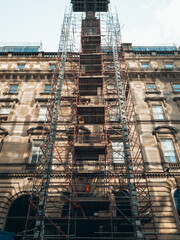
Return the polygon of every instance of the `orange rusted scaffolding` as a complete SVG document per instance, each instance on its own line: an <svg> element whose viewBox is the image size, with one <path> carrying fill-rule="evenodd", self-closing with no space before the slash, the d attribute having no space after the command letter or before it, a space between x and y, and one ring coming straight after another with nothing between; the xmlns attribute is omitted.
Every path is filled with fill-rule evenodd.
<svg viewBox="0 0 180 240"><path fill-rule="evenodd" d="M42 148L43 155L39 160L36 168L27 221L23 239L95 239L113 240L120 239L156 239L156 232L154 226L152 209L142 154L141 144L137 128L135 110L127 71L123 45L118 45L118 40L115 46L109 42L105 49L102 43L102 30L103 18L101 22L100 15L92 18L82 18L81 25L81 52L68 52L65 61L61 93L61 98L57 100L57 89L59 85L59 76L63 59L63 52L59 52L52 82L51 94L49 99L47 116L42 137ZM122 96L127 122L127 128L126 133L129 139L131 159L128 165L126 158L127 150L122 135L123 123L120 105L116 78L118 74L113 51L115 47L117 48L123 96ZM50 137L54 135L55 139L52 158L52 162L48 162L49 148L52 144ZM54 119L54 110L59 111L55 129L52 123ZM109 27L107 37L117 36L113 29ZM133 176L134 191L128 187ZM110 27L110 15L106 24ZM137 199L137 207L132 208L132 204L136 203ZM46 188L46 199L43 195ZM48 183L43 181L49 177ZM66 23L63 31L67 29ZM39 228L40 221L43 226ZM55 103L59 100L59 106ZM44 200L43 205L40 199Z"/></svg>

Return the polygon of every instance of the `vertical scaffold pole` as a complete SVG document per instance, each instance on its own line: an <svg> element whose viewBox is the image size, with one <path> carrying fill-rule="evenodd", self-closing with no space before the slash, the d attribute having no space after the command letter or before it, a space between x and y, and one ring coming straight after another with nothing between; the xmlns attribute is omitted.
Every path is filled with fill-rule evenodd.
<svg viewBox="0 0 180 240"><path fill-rule="evenodd" d="M121 72L119 64L118 49L117 38L117 34L115 22L113 15L109 12L109 24L108 24L111 29L110 31L111 33L111 45L113 53L113 57L115 70L115 75L117 91L118 95L119 111L121 120L122 130L122 138L124 146L124 154L126 167L126 171L128 184L129 193L131 208L132 219L132 223L134 230L134 239L138 240L144 238L143 235L139 210L137 198L137 192L135 182L135 176L133 170L133 165L130 146L130 141L128 131L129 133L126 115L125 104L125 100L123 96L123 90L122 85Z"/></svg>
<svg viewBox="0 0 180 240"><path fill-rule="evenodd" d="M61 34L59 43L58 54L60 57L60 65L58 62L56 68L59 64L58 75L57 85L56 87L54 99L51 101L54 101L53 106L50 127L50 133L47 140L48 144L46 150L43 156L44 160L41 166L41 176L40 186L39 188L40 190L37 194L33 192L38 190L33 186L32 193L33 196L38 195L38 201L37 212L35 220L35 224L34 233L33 239L39 240L43 240L44 236L46 212L46 208L47 202L50 183L53 159L55 144L57 128L58 118L58 112L60 107L61 97L62 85L64 77L66 60L67 56L68 46L68 41L70 34L71 23L72 17L72 7L70 7L69 12L64 14L64 19L61 31ZM27 239L28 231L25 230L25 235L24 233L23 239ZM35 178L34 185L35 185L36 180ZM32 216L27 216L30 218ZM28 222L28 217L27 220Z"/></svg>

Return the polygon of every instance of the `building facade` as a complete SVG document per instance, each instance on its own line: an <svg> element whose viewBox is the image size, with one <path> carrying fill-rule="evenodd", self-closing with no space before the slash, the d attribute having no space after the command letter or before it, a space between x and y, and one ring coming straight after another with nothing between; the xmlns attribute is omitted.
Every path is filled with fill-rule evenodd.
<svg viewBox="0 0 180 240"><path fill-rule="evenodd" d="M143 158L145 165L145 174L147 178L155 225L158 239L180 239L180 151L179 147L180 137L179 133L180 129L180 51L174 47L135 47L130 44L123 44L128 71L130 88L132 93L137 121L137 126L140 137ZM32 187L32 181L37 161L43 154L40 147L45 127L44 123L47 119L47 107L52 95L52 84L53 73L57 60L57 54L39 51L24 50L24 52L13 51L11 50L0 52L0 229L18 233L23 231L25 226L21 227L27 214L28 201ZM102 62L98 55L91 57L80 57L81 64L81 74L79 78L79 54L67 57L65 78L62 90L62 100L59 120L60 124L58 130L60 135L59 140L63 157L63 161L72 158L72 150L68 143L72 141L75 121L78 117L79 130L77 134L78 141L73 146L78 164L78 172L89 174L88 176L76 176L77 192L84 192L88 194L92 185L93 192L97 191L92 183L98 177L93 175L95 171L99 173L103 166L103 156L107 150L107 158L110 163L107 167L112 171L124 168L123 155L119 156L118 151L122 146L117 136L112 133L113 126L119 125L119 117L116 111L116 105L111 104L117 96L116 87L111 72L114 67L109 58L109 53L106 48L102 48ZM96 193L97 200L93 202L97 206L92 215L96 217L103 218L109 214L105 207L109 204L105 201L101 202ZM64 193L66 187L61 187L68 182L67 175L62 163L59 175L54 179L61 185L60 189ZM91 222L91 228L95 232L110 232L104 223L99 224L101 230L95 229ZM96 62L96 75L91 68L83 67L83 60L85 65L89 65L88 61ZM106 121L102 118L104 103L107 107ZM102 82L102 73L97 74L97 72L103 70L97 67L98 64L103 66L104 82ZM103 135L104 122L108 122L107 135ZM152 232L152 226L150 222L146 227L146 231ZM108 235L106 239L120 239L117 234L114 238ZM84 42L84 56L89 49ZM66 211L62 206L61 216L66 216ZM118 181L117 177L113 181L114 187ZM89 71L89 79L83 72ZM81 96L77 103L77 91ZM86 214L86 203L81 203L84 208ZM63 135L67 144L62 141ZM77 90L77 81L80 86ZM105 151L106 140L108 145ZM98 39L93 43L97 45ZM116 229L117 233L123 231ZM129 240L134 238L129 235ZM92 164L96 160L96 166ZM66 206L66 202L60 205ZM101 186L98 191L102 191Z"/></svg>

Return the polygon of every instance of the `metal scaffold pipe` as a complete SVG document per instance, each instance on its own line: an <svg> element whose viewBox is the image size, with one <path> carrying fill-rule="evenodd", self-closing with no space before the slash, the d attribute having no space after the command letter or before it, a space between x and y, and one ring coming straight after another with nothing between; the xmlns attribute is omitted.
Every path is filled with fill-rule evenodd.
<svg viewBox="0 0 180 240"><path fill-rule="evenodd" d="M34 235L33 239L43 240L45 220L46 216L46 208L48 195L49 191L49 187L51 175L53 156L55 147L55 143L57 127L58 117L58 113L60 106L61 99L62 85L64 77L65 67L67 55L68 45L68 41L70 33L71 22L72 16L72 8L70 7L68 13L65 13L64 18L59 44L58 54L59 54L61 58L60 62L60 66L58 70L58 78L56 90L54 98L54 103L52 111L52 120L50 126L50 133L48 139L48 143L46 151L46 155L43 157L45 158L43 166L42 178L41 182L40 193L38 197L38 202L36 218L34 231ZM28 232L25 232L23 239L27 239ZM48 219L50 222L52 220ZM67 236L64 234L65 238ZM31 193L34 194L34 192Z"/></svg>
<svg viewBox="0 0 180 240"><path fill-rule="evenodd" d="M133 165L130 147L130 140L128 134L129 131L128 128L126 116L127 116L125 108L125 101L123 93L122 85L121 72L119 64L118 50L117 39L117 32L116 27L113 16L110 11L109 14L109 26L111 29L111 43L113 54L114 63L115 71L115 76L117 89L119 106L119 111L121 120L122 130L122 138L124 146L124 152L126 167L126 171L128 184L128 188L130 197L131 209L132 219L132 223L134 230L134 239L138 240L139 239L143 239L143 234L141 226L141 222L137 198L137 192L135 182L135 176L133 170Z"/></svg>

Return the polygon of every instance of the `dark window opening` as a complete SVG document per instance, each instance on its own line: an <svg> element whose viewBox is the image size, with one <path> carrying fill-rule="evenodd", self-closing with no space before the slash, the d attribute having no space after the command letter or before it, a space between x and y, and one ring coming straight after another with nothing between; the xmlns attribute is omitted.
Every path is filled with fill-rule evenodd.
<svg viewBox="0 0 180 240"><path fill-rule="evenodd" d="M176 208L179 219L180 221L180 190L176 190L174 193L174 198L176 206Z"/></svg>
<svg viewBox="0 0 180 240"><path fill-rule="evenodd" d="M77 219L73 221L71 221L70 230L70 235L75 237L82 238L99 238L102 231L102 227L103 228L105 232L109 231L108 228L110 225L110 221L108 221L108 224L102 223L96 223L98 222L93 220L98 217L98 210L96 204L92 202L86 202L86 204L80 205L82 206L75 204L75 203L71 205L71 209L68 208L70 207L69 203L65 203L63 208L62 215L63 218L66 219L66 224L62 227L62 231L66 234L68 230L68 218L70 213L72 219ZM83 213L85 214L86 218L84 218Z"/></svg>
<svg viewBox="0 0 180 240"><path fill-rule="evenodd" d="M15 240L21 240L23 236L17 236L21 233L25 230L26 219L27 217L29 205L29 200L30 196L28 195L24 195L15 200L11 206L8 213L4 230L8 232L13 232L17 235L16 237L15 235ZM32 209L30 215L35 217L36 211ZM35 224L35 221L32 221L31 226L31 228L34 228Z"/></svg>

